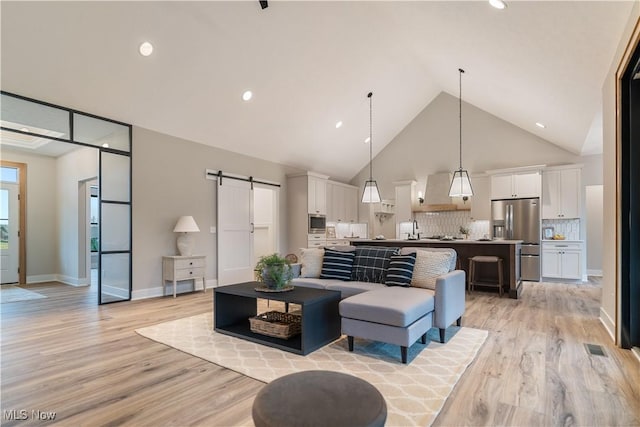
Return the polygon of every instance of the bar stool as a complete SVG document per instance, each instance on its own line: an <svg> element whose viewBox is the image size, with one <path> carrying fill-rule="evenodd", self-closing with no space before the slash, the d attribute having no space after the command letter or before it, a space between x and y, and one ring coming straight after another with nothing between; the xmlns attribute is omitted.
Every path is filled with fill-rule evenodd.
<svg viewBox="0 0 640 427"><path fill-rule="evenodd" d="M495 256L475 256L469 259L469 291L474 291L476 284L483 286L498 287L500 297L502 297L503 291L503 262L502 258ZM498 281L496 282L479 281L476 277L476 263L496 263L498 270Z"/></svg>

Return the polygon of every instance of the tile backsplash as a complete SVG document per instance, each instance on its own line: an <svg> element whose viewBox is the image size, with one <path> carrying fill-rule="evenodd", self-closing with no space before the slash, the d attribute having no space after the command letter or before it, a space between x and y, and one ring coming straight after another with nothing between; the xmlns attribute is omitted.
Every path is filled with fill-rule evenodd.
<svg viewBox="0 0 640 427"><path fill-rule="evenodd" d="M564 235L567 240L580 240L580 219L558 219L548 220L546 219L542 221L542 228L550 226L554 228L554 233Z"/></svg>
<svg viewBox="0 0 640 427"><path fill-rule="evenodd" d="M485 237L485 235L490 236L490 232L489 221L478 220L472 221L470 211L447 211L445 212L430 212L416 213L415 217L419 227L420 235L425 237L434 236L441 236L445 235L457 237L464 237L459 230L461 225L469 230L469 239L477 239ZM411 223L403 223L400 228L401 237L406 237L406 233L411 233L412 229Z"/></svg>

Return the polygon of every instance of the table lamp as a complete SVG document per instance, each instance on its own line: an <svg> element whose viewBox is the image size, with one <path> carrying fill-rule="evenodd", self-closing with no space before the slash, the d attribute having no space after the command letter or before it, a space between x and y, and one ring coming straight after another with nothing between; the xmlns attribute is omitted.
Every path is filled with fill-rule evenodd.
<svg viewBox="0 0 640 427"><path fill-rule="evenodd" d="M178 250L181 256L191 256L193 247L193 237L188 233L198 232L200 231L197 224L192 216L181 216L173 229L174 232L180 233L177 238L177 244Z"/></svg>

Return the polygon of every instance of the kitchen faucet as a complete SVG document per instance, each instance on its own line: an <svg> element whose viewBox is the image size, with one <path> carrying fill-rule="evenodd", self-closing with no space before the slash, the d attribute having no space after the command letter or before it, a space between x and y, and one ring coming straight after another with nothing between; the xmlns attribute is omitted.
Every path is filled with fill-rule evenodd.
<svg viewBox="0 0 640 427"><path fill-rule="evenodd" d="M412 236L415 237L416 237L416 230L420 229L419 228L417 221L417 220L414 219L412 223ZM421 233L417 233L417 239L421 238L420 237L419 234Z"/></svg>

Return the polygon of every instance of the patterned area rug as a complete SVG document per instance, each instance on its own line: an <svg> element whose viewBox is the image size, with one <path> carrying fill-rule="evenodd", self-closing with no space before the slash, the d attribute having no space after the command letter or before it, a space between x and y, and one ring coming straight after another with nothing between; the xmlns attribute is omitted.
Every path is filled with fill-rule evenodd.
<svg viewBox="0 0 640 427"><path fill-rule="evenodd" d="M346 336L306 356L297 355L214 332L211 312L139 329L135 331L143 336L266 383L285 375L300 371L320 369L341 372L357 376L373 384L385 398L388 410L387 426L431 425L455 385L474 358L488 336L487 331L463 327L449 327L446 345L437 342L438 330L433 328L428 335L431 340L425 345L417 343L410 347L408 354L409 365L403 365L400 360L400 348L396 346L356 339L354 352L348 352Z"/></svg>
<svg viewBox="0 0 640 427"><path fill-rule="evenodd" d="M20 301L31 300L37 299L48 298L44 295L40 294L36 292L30 291L16 286L10 285L0 285L0 303L8 303Z"/></svg>

